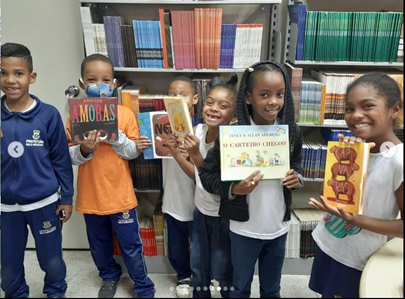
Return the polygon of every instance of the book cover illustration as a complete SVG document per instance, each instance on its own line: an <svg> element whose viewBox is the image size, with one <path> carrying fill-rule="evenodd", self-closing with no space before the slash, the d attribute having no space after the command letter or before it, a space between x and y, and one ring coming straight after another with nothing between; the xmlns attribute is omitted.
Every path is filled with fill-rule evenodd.
<svg viewBox="0 0 405 299"><path fill-rule="evenodd" d="M113 141L118 140L118 119L117 98L96 98L68 98L71 127L72 142L80 143L84 142L92 130L97 130L100 134L100 142Z"/></svg>
<svg viewBox="0 0 405 299"><path fill-rule="evenodd" d="M366 143L356 143L353 145L341 142L328 142L323 195L325 200L331 205L335 207L342 207L348 212L356 214L362 214L363 206L363 193L369 158L369 145Z"/></svg>
<svg viewBox="0 0 405 299"><path fill-rule="evenodd" d="M271 125L267 126L220 126L220 133L221 161L221 181L234 181L243 180L257 170L260 170L264 177L263 179L283 179L290 168L289 157L289 137L287 125Z"/></svg>
<svg viewBox="0 0 405 299"><path fill-rule="evenodd" d="M170 136L171 132L172 134L169 118L166 111L158 111L156 112L146 112L138 114L138 118L140 134L142 136L147 136L152 142L152 147L148 148L143 151L144 157L146 159L155 159L172 158L169 147L167 146L166 141Z"/></svg>
<svg viewBox="0 0 405 299"><path fill-rule="evenodd" d="M193 134L193 130L191 118L186 99L183 97L164 97L164 101L167 113L171 124L172 132L178 136L181 141L185 141L184 140L189 132Z"/></svg>

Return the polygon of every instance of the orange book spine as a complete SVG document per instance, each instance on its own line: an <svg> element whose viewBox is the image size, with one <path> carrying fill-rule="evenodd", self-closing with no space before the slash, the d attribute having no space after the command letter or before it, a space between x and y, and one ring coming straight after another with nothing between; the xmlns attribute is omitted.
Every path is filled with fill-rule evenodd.
<svg viewBox="0 0 405 299"><path fill-rule="evenodd" d="M164 9L159 9L159 14L160 28L162 44L163 53L164 67L165 68L169 68L168 57L166 45L166 36L165 32L164 15Z"/></svg>
<svg viewBox="0 0 405 299"><path fill-rule="evenodd" d="M199 8L195 8L194 11L195 31L195 53L196 69L201 69L201 37L201 9Z"/></svg>

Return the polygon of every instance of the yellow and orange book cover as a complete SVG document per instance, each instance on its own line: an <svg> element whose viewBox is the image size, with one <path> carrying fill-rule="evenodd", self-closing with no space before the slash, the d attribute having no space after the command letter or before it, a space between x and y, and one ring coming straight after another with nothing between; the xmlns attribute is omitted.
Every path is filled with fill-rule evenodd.
<svg viewBox="0 0 405 299"><path fill-rule="evenodd" d="M363 210L363 194L368 166L370 153L370 146L366 143L361 143L357 142L353 145L342 142L328 142L327 156L326 161L324 186L323 189L323 195L326 201L331 205L335 207L342 207L348 212L355 214L362 214Z"/></svg>
<svg viewBox="0 0 405 299"><path fill-rule="evenodd" d="M188 133L193 134L193 130L191 118L187 103L185 98L181 97L164 97L164 101L168 117L169 117L172 133L176 134L182 142L186 137Z"/></svg>

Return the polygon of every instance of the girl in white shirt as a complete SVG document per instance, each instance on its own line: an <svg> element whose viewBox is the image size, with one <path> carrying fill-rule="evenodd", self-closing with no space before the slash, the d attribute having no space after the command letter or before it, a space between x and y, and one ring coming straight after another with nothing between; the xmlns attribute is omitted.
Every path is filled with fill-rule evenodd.
<svg viewBox="0 0 405 299"><path fill-rule="evenodd" d="M172 154L186 174L196 182L195 201L196 208L193 215L193 228L191 240L191 257L190 262L193 280L193 298L211 298L210 285L211 279L216 279L220 285L222 298L229 297L229 291L232 285L232 271L229 229L229 222L219 216L220 197L209 193L204 190L198 175L198 169L201 165L208 152L214 145L219 133L219 126L228 125L235 116L236 99L237 95L234 85L238 81L235 73L227 82L223 82L217 77L210 81L210 90L204 104L202 115L205 123L195 127L195 135L189 135L183 143L190 156L190 162L177 150L180 143L175 135L168 141Z"/></svg>
<svg viewBox="0 0 405 299"><path fill-rule="evenodd" d="M396 82L390 77L384 74L375 73L365 75L356 80L347 88L346 97L345 120L349 128L356 137L348 137L340 136L340 141L353 143L366 141L374 144L371 151L364 193L364 207L362 215L355 215L347 212L342 208L334 208L324 201L322 195L320 202L311 197L310 204L316 208L328 212L313 233L317 248L310 281L310 288L328 298L339 297L358 298L361 274L367 261L373 253L387 241L387 236L403 238L403 144L393 132L394 123L398 121L402 112L401 92ZM391 146L388 150L385 146L387 142ZM399 211L400 218L396 219Z"/></svg>

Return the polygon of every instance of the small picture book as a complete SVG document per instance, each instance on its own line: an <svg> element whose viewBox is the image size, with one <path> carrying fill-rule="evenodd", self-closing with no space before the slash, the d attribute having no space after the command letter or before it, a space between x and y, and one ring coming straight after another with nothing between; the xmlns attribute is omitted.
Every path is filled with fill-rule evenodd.
<svg viewBox="0 0 405 299"><path fill-rule="evenodd" d="M193 134L193 130L191 118L187 103L185 97L164 97L164 101L166 109L170 122L173 133L177 135L182 142L186 137L188 133Z"/></svg>
<svg viewBox="0 0 405 299"><path fill-rule="evenodd" d="M142 136L147 136L151 140L153 145L143 151L144 157L146 159L155 159L172 158L169 147L167 146L166 141L169 137L171 133L171 128L168 116L165 111L156 111L152 112L146 112L138 114L138 119L140 134Z"/></svg>
<svg viewBox="0 0 405 299"><path fill-rule="evenodd" d="M361 143L357 142L353 145L342 142L328 142L327 156L326 160L325 175L323 194L325 200L331 205L335 207L341 206L348 212L356 214L362 214L363 208L363 193L368 165L370 150L368 143Z"/></svg>
<svg viewBox="0 0 405 299"><path fill-rule="evenodd" d="M97 130L100 134L100 142L102 142L118 140L118 119L117 98L70 98L68 99L70 118L72 141L78 143L84 142L91 130Z"/></svg>
<svg viewBox="0 0 405 299"><path fill-rule="evenodd" d="M264 177L263 179L281 179L285 177L290 168L289 157L289 134L287 125L270 125L266 126L220 126L221 172L221 181L237 181L244 180L255 171L260 170Z"/></svg>

